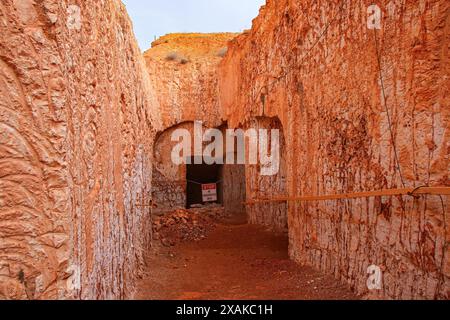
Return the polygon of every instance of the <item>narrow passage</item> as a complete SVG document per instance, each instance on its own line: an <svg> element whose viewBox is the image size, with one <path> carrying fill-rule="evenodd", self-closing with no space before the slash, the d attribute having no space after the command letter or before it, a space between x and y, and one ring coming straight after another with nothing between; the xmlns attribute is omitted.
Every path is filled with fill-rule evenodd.
<svg viewBox="0 0 450 320"><path fill-rule="evenodd" d="M270 232L262 227L247 224L244 217L236 217L218 222L204 240L185 242L171 246L157 245L147 259L149 270L138 285L137 299L154 300L162 299L175 300L183 299L190 300L214 300L221 299L232 300L245 299L249 300L266 299L276 300L343 299L358 299L349 289L330 276L326 276L308 267L302 267L288 259L288 241L287 236Z"/></svg>

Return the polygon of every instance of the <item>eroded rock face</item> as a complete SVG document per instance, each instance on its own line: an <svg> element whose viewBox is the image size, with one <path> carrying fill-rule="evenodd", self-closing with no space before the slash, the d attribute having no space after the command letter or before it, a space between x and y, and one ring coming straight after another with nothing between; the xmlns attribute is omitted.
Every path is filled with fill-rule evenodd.
<svg viewBox="0 0 450 320"><path fill-rule="evenodd" d="M221 65L220 93L223 115L231 127L238 127L258 116L278 117L286 133L287 193L291 196L335 194L388 188L449 185L448 171L449 109L448 87L449 57L448 51L449 35L449 1L376 1L384 12L381 31L368 30L367 23L369 1L347 3L339 9L337 2L325 1L268 0L250 31L232 41L227 55ZM357 200L289 203L288 217L291 257L297 261L314 266L350 284L359 294L389 298L448 298L450 263L448 253L449 197L428 196L415 199L411 197L382 197ZM369 292L367 288L367 267L373 264L384 270L383 290ZM381 84L377 50L380 57L383 88Z"/></svg>
<svg viewBox="0 0 450 320"><path fill-rule="evenodd" d="M377 1L385 14L381 31L367 30L367 0L339 7L331 1L269 0L251 30L236 38L234 34L204 35L170 35L162 38L142 57L136 44L126 12L119 0L69 2L64 0L3 0L0 4L0 244L0 299L95 298L128 298L143 261L143 253L151 238L150 207L153 155L157 161L153 194L176 207L182 206L185 189L170 182L186 179L183 169L167 165L169 132L178 126L190 126L198 119L208 127L220 127L226 120L230 128L247 127L282 128L285 146L280 174L272 178L260 178L258 167L246 167L246 199L286 194L292 196L329 194L426 185L449 185L448 171L449 71L449 1ZM332 274L368 297L399 298L448 298L450 275L448 198L422 197L382 197L366 199L266 205L249 209L250 221L289 230L291 258ZM379 291L367 291L367 266L378 265L383 271L383 288ZM232 192L227 199L238 199Z"/></svg>
<svg viewBox="0 0 450 320"><path fill-rule="evenodd" d="M227 42L238 35L231 33L209 34L169 34L152 43L152 48L144 53L152 86L155 91L155 96L158 103L157 108L162 119L162 131L185 122L203 121L206 127L217 127L222 124L219 103L219 92L217 68L227 50Z"/></svg>
<svg viewBox="0 0 450 320"><path fill-rule="evenodd" d="M131 24L121 2L116 0L100 1L93 0L73 2L57 0L5 0L0 3L0 200L0 299L95 298L122 298L128 295L142 264L143 252L149 239L148 208L136 206L149 200L151 177L152 132L151 91L143 60L133 35Z"/></svg>
<svg viewBox="0 0 450 320"><path fill-rule="evenodd" d="M227 43L237 35L232 33L208 34L169 34L152 43L152 48L144 53L152 88L154 88L154 100L153 109L157 110L159 117L158 134L155 141L154 154L155 163L153 173L153 195L156 206L155 213L167 212L186 207L186 166L173 164L171 158L172 149L177 143L172 142L172 135L175 130L188 130L193 140L194 137L194 121L202 122L205 130L221 126L222 122L219 105L218 66L227 51ZM192 152L185 157L194 156L194 143L192 139Z"/></svg>

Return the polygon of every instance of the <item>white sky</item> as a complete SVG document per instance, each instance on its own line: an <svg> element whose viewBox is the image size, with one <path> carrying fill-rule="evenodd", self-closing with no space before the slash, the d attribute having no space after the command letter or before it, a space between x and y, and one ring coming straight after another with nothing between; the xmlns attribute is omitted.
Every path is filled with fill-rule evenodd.
<svg viewBox="0 0 450 320"><path fill-rule="evenodd" d="M261 6L265 4L265 0L157 0L122 0L126 6L129 14L133 22L135 33L142 50L148 49L155 38L169 33L186 32L241 32L245 29L250 29L252 20L257 16Z"/></svg>

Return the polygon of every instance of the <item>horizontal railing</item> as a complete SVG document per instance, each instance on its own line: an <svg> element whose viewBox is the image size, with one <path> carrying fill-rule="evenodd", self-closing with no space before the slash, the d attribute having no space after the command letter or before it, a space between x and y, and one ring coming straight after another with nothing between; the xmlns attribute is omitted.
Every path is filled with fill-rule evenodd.
<svg viewBox="0 0 450 320"><path fill-rule="evenodd" d="M290 202L324 201L331 200L351 199L384 196L406 196L435 195L450 195L450 187L427 187L412 188L388 189L364 192L346 193L330 195L312 196L290 197L280 197L268 199L256 199L245 202L246 205L251 205L261 203Z"/></svg>

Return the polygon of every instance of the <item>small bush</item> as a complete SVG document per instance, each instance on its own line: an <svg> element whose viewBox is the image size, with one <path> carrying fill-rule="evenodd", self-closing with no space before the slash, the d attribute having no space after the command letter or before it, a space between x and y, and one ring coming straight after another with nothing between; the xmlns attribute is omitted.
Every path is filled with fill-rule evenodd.
<svg viewBox="0 0 450 320"><path fill-rule="evenodd" d="M184 64L182 65L189 63L190 61L190 60L184 57L181 57L180 60L180 64Z"/></svg>
<svg viewBox="0 0 450 320"><path fill-rule="evenodd" d="M218 51L217 56L222 57L223 57L227 54L228 50L228 47L224 47L222 48Z"/></svg>
<svg viewBox="0 0 450 320"><path fill-rule="evenodd" d="M166 59L168 61L174 61L178 59L178 54L175 52L171 52L167 54Z"/></svg>

